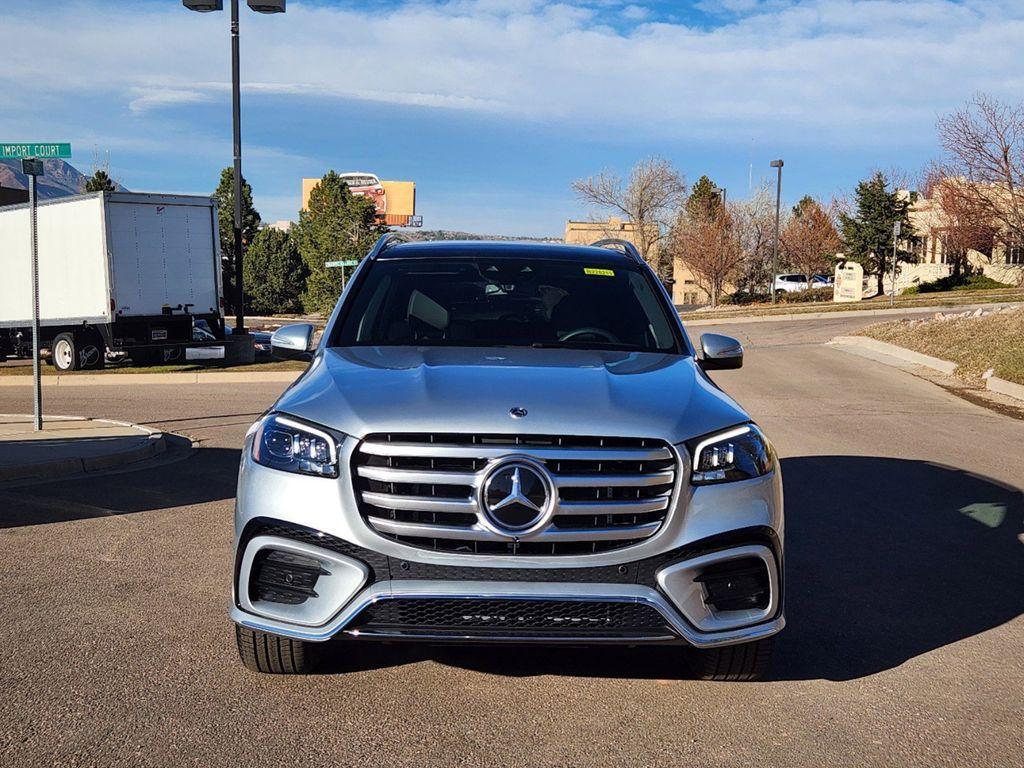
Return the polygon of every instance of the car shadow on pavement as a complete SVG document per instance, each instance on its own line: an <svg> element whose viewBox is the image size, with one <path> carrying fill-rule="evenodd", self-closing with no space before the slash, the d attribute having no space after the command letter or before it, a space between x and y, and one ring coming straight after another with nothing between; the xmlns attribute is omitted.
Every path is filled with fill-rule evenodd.
<svg viewBox="0 0 1024 768"><path fill-rule="evenodd" d="M877 457L811 456L783 460L787 525L786 628L779 640L772 678L849 680L893 668L915 657L1001 625L1024 613L1024 497L1020 490L970 472L928 462Z"/></svg>
<svg viewBox="0 0 1024 768"><path fill-rule="evenodd" d="M817 456L783 460L786 501L786 628L779 637L769 680L852 679L891 669L915 657L1001 625L1024 613L1024 502L1021 491L976 474L928 462L875 457ZM380 646L367 643L354 655L341 650L324 671L393 666L424 660L506 676L547 675L661 679L687 676L677 647L654 646L639 648L466 647Z"/></svg>
<svg viewBox="0 0 1024 768"><path fill-rule="evenodd" d="M234 498L240 454L238 449L211 447L192 447L190 441L168 434L168 451L159 457L114 471L89 473L64 479L30 484L0 486L0 529L153 511Z"/></svg>

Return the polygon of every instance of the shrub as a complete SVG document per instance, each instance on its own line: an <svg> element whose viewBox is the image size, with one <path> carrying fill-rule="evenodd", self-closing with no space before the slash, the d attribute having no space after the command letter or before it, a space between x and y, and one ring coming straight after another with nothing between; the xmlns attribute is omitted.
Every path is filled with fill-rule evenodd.
<svg viewBox="0 0 1024 768"><path fill-rule="evenodd" d="M769 303L770 297L766 292L760 293L740 290L728 295L722 297L720 303L724 305L746 305L761 302Z"/></svg>
<svg viewBox="0 0 1024 768"><path fill-rule="evenodd" d="M834 289L830 286L821 288L811 288L803 291L780 293L779 298L780 303L831 302L834 295Z"/></svg>
<svg viewBox="0 0 1024 768"><path fill-rule="evenodd" d="M955 278L951 275L904 289L901 295L915 295L921 293L943 292L957 290L983 290L1014 287L995 280L983 274L974 274L972 275L961 275Z"/></svg>

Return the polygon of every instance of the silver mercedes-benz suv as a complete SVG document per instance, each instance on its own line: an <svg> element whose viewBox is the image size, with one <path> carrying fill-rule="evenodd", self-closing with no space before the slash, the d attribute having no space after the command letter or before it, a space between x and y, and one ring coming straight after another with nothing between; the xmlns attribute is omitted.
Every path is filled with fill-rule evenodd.
<svg viewBox="0 0 1024 768"><path fill-rule="evenodd" d="M677 644L700 678L738 680L759 678L768 662L773 636L783 628L783 487L774 449L748 415L707 377L708 370L740 367L744 350L733 338L705 333L697 356L664 287L630 244L613 240L586 247L527 243L463 242L406 243L386 234L360 264L315 346L312 325L290 325L274 333L272 347L277 357L312 360L308 369L249 431L242 454L237 496L233 618L241 659L253 671L303 673L344 640L346 656L357 651L356 640L573 644Z"/></svg>

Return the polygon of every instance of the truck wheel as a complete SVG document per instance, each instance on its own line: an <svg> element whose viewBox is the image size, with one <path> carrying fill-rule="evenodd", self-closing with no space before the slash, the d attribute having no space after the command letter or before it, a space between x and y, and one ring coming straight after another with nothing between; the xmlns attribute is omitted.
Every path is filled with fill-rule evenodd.
<svg viewBox="0 0 1024 768"><path fill-rule="evenodd" d="M319 654L318 644L286 638L236 625L236 641L239 655L245 667L251 671L276 674L308 674L315 669Z"/></svg>
<svg viewBox="0 0 1024 768"><path fill-rule="evenodd" d="M79 360L77 346L73 334L69 333L61 333L56 336L51 347L51 354L50 359L57 370L61 372L79 370Z"/></svg>
<svg viewBox="0 0 1024 768"><path fill-rule="evenodd" d="M699 679L712 681L739 682L760 680L768 668L774 645L774 637L763 639L748 643L704 650L690 649L690 665L695 676Z"/></svg>

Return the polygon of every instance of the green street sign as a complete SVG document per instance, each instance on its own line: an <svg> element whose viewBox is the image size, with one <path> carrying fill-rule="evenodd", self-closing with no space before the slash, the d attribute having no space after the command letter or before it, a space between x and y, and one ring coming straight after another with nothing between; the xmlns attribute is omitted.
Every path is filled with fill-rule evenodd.
<svg viewBox="0 0 1024 768"><path fill-rule="evenodd" d="M330 268L355 266L359 264L359 260L341 260L337 261L329 261L325 263L325 267Z"/></svg>
<svg viewBox="0 0 1024 768"><path fill-rule="evenodd" d="M41 159L58 158L67 158L72 156L70 143L0 143L0 158L37 158Z"/></svg>

